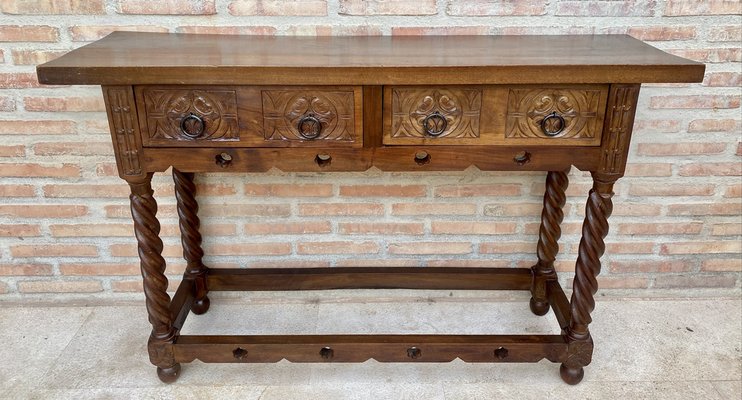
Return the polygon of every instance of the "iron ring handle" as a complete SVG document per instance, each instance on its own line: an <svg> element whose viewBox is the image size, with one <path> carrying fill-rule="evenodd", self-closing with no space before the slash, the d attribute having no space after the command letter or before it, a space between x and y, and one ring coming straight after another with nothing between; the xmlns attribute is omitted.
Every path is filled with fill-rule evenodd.
<svg viewBox="0 0 742 400"><path fill-rule="evenodd" d="M181 120L180 127L182 133L189 138L193 139L197 138L203 134L205 130L205 123L203 119L199 116L195 114L191 113L185 117Z"/></svg>
<svg viewBox="0 0 742 400"><path fill-rule="evenodd" d="M427 116L423 121L422 124L423 129L428 136L437 137L444 133L447 127L447 121L445 117L440 112L436 111Z"/></svg>
<svg viewBox="0 0 742 400"><path fill-rule="evenodd" d="M562 116L555 112L552 112L544 118L541 122L541 128L543 132L546 136L552 137L556 136L561 133L564 129L566 125L565 119ZM556 119L558 124L558 129L550 129L548 121L551 119Z"/></svg>
<svg viewBox="0 0 742 400"><path fill-rule="evenodd" d="M297 129L299 134L304 138L310 140L315 139L320 136L322 128L320 120L316 117L312 115L304 115L299 121L297 125Z"/></svg>

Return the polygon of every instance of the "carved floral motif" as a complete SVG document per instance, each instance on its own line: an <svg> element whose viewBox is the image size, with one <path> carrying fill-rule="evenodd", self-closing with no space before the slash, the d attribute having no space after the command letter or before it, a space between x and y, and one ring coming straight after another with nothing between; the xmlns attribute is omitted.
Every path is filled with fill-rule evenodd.
<svg viewBox="0 0 742 400"><path fill-rule="evenodd" d="M394 88L392 92L392 138L415 138L432 137L425 133L424 120L433 113L438 113L446 119L446 129L436 138L479 138L479 120L482 103L482 90L465 88L440 88L431 90L430 88Z"/></svg>
<svg viewBox="0 0 742 400"><path fill-rule="evenodd" d="M505 138L550 138L543 131L541 124L545 117L554 112L564 118L565 125L562 131L554 137L579 139L588 138L594 138L599 132L597 121L601 90L569 89L510 89L508 100L508 108Z"/></svg>
<svg viewBox="0 0 742 400"><path fill-rule="evenodd" d="M239 140L239 129L237 115L236 94L234 90L198 90L148 89L143 92L147 117L148 134L151 139L186 140L234 141ZM199 116L204 122L204 132L197 138L190 137L183 132L181 128L182 120L192 114Z"/></svg>
<svg viewBox="0 0 742 400"><path fill-rule="evenodd" d="M294 90L263 90L262 94L264 129L264 140L307 140L307 137L301 135L299 131L300 120L305 117L313 117L320 121L319 134L311 140L346 141L351 143L354 139L354 94L353 90L343 91L316 91Z"/></svg>

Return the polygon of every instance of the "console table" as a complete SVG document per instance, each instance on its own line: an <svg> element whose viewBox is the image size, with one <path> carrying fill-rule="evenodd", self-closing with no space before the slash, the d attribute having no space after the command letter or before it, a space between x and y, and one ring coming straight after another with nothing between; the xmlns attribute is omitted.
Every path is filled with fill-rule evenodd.
<svg viewBox="0 0 742 400"><path fill-rule="evenodd" d="M181 363L198 359L204 362L360 362L373 358L381 362L448 362L458 357L467 362L536 362L544 358L561 364L560 375L567 383L578 384L592 358L593 345L589 329L612 202L612 186L624 172L641 82L701 82L705 65L672 56L627 36L330 37L322 38L261 37L117 32L36 68L40 83L102 85L118 170L131 189L130 199L149 319L153 327L148 344L149 356L162 382L176 381ZM472 165L482 170L547 171L535 266L528 268L357 268L217 269L203 265L194 172L263 172L275 167L284 171L364 171L373 166L385 171L427 171L462 170ZM530 310L540 316L552 308L563 333L559 335L295 335L211 336L179 334L188 314L208 312L210 291L305 290L381 288L489 290L530 290ZM592 173L594 184L588 195L571 299L562 291L553 265L557 252L570 166ZM186 271L172 299L169 294L151 177L171 166L173 174Z"/></svg>

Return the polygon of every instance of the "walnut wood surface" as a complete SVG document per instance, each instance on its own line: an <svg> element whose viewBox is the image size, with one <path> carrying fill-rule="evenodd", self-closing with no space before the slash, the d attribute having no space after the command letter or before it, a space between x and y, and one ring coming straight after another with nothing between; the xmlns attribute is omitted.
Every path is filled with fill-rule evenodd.
<svg viewBox="0 0 742 400"><path fill-rule="evenodd" d="M541 83L632 83L655 82L697 82L703 79L704 65L668 54L625 35L480 36L362 37L270 37L129 32L116 32L104 38L37 67L40 82L50 84L218 84L367 85Z"/></svg>

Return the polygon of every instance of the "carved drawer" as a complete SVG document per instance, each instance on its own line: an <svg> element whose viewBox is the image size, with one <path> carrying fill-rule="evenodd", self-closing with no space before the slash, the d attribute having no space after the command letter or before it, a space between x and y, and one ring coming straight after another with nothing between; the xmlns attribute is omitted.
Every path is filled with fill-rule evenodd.
<svg viewBox="0 0 742 400"><path fill-rule="evenodd" d="M383 143L387 145L573 145L599 146L608 90L608 85L550 86L516 86L483 85L479 86L434 86L418 87L400 86L384 87L384 134Z"/></svg>
<svg viewBox="0 0 742 400"><path fill-rule="evenodd" d="M135 90L140 118L143 146L276 147L362 147L362 91L361 87L295 86L215 86L197 87L165 86L138 86Z"/></svg>

